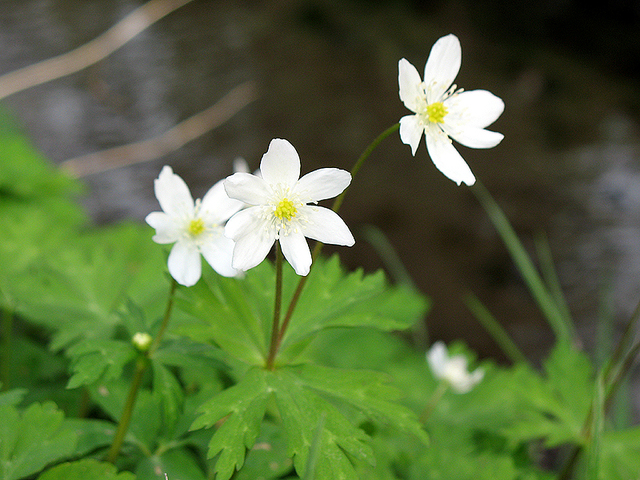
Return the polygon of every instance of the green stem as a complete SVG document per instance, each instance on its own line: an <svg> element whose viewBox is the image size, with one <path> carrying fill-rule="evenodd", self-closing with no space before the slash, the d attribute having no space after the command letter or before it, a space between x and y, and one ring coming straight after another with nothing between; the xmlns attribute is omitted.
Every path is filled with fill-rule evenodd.
<svg viewBox="0 0 640 480"><path fill-rule="evenodd" d="M139 356L136 364L136 368L119 423L112 443L106 457L106 462L114 463L118 456L126 434L128 430L135 405L138 392L140 388L144 374L148 368L150 359L159 346L169 323L170 316L173 306L175 292L177 288L177 282L172 279L167 305L161 326L153 342L149 348L144 354Z"/></svg>
<svg viewBox="0 0 640 480"><path fill-rule="evenodd" d="M109 463L114 463L117 458L130 423L136 400L143 376L148 366L148 358L145 356L140 356L136 363L136 369L134 375L119 424L111 446L107 454L106 459Z"/></svg>
<svg viewBox="0 0 640 480"><path fill-rule="evenodd" d="M428 419L443 396L448 389L449 386L447 382L441 381L433 394L419 418L419 421L424 425Z"/></svg>
<svg viewBox="0 0 640 480"><path fill-rule="evenodd" d="M7 390L10 388L11 372L11 356L13 329L14 315L13 310L9 310L8 308L3 308L0 313L2 317L2 339L0 365L0 382L1 390Z"/></svg>
<svg viewBox="0 0 640 480"><path fill-rule="evenodd" d="M272 339L276 338L275 346L270 351L270 358L273 351L273 357L272 366L281 345L284 335L289 324L309 275L301 277L291 300L282 324L276 337L272 335ZM391 134L399 129L400 124L398 123L388 128L379 135L373 141L364 151L357 160L351 170L352 181L366 160L380 143ZM343 203L345 194L349 189L345 189L336 199L331 209L337 213ZM320 253L323 246L319 241L315 246L312 255L312 267Z"/></svg>
<svg viewBox="0 0 640 480"><path fill-rule="evenodd" d="M545 285L535 266L504 213L481 182L477 181L474 187L470 189L477 197L501 237L529 290L559 341L565 343L574 344L576 336L574 327L570 320L565 317Z"/></svg>
<svg viewBox="0 0 640 480"><path fill-rule="evenodd" d="M397 123L383 131L364 151L357 160L351 170L352 179L354 178L366 160L380 143L391 134L398 130L401 124ZM333 211L337 213L342 204L345 195L348 189L340 194L336 199L332 207Z"/></svg>
<svg viewBox="0 0 640 480"><path fill-rule="evenodd" d="M279 241L276 240L276 281L275 290L274 313L271 336L269 353L266 363L266 368L273 371L276 355L281 341L280 334L280 318L282 299L282 279L283 275L282 271L283 263L283 258L281 247Z"/></svg>
<svg viewBox="0 0 640 480"><path fill-rule="evenodd" d="M513 363L528 363L526 356L520 350L507 332L491 313L473 293L469 293L465 298L465 302L467 306L481 324L489 333L496 342Z"/></svg>
<svg viewBox="0 0 640 480"><path fill-rule="evenodd" d="M612 356L605 368L605 381L607 381L614 366L618 364L624 352L633 338L637 326L640 319L640 301L634 311L629 322L628 322L624 332L620 339Z"/></svg>

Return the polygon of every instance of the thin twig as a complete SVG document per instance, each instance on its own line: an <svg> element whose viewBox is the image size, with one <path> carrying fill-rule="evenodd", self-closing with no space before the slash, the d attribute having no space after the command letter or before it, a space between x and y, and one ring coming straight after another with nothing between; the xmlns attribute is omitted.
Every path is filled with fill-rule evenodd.
<svg viewBox="0 0 640 480"><path fill-rule="evenodd" d="M0 76L0 99L30 88L80 71L102 60L153 24L170 13L192 1L193 0L150 0L149 2L136 9L96 38L81 46L69 52L28 66Z"/></svg>
<svg viewBox="0 0 640 480"><path fill-rule="evenodd" d="M215 104L203 111L179 123L159 136L125 145L112 148L70 159L61 163L62 168L78 178L122 167L154 160L173 152L188 143L219 126L231 118L242 109L257 98L257 90L254 82L248 81L234 88Z"/></svg>

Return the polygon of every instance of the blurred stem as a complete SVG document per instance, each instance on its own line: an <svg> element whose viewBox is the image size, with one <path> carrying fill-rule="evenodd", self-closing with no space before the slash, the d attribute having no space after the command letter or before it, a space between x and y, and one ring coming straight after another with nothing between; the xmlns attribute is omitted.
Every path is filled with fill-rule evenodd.
<svg viewBox="0 0 640 480"><path fill-rule="evenodd" d="M282 341L305 285L309 275L301 277L291 300L276 339L276 344L273 350L273 363L281 345ZM394 132L398 130L400 125L398 123L388 128L375 138L372 143L368 146L356 161L350 172L353 180L365 161L382 141ZM348 188L335 199L332 210L337 213L341 206ZM317 242L312 253L312 268L322 249L322 243Z"/></svg>
<svg viewBox="0 0 640 480"><path fill-rule="evenodd" d="M128 430L135 405L138 392L141 385L143 376L149 366L151 358L160 345L163 336L167 328L174 302L174 298L177 287L177 282L172 277L168 301L162 323L158 332L153 342L147 351L139 355L136 363L136 367L135 371L119 423L112 443L106 457L107 462L114 463L118 456L126 434Z"/></svg>
<svg viewBox="0 0 640 480"><path fill-rule="evenodd" d="M573 324L564 315L545 285L533 263L506 216L485 187L478 181L470 190L475 194L487 213L506 246L511 256L541 311L560 342L573 344L576 337Z"/></svg>
<svg viewBox="0 0 640 480"><path fill-rule="evenodd" d="M1 390L7 390L10 388L11 378L11 355L13 332L14 314L13 310L5 307L0 311L2 326L2 339L0 365L0 378Z"/></svg>
<svg viewBox="0 0 640 480"><path fill-rule="evenodd" d="M640 320L640 301L636 307L627 325L623 334L614 351L610 360L605 368L605 379L608 379L612 369L619 362L632 339L636 330L637 325Z"/></svg>
<svg viewBox="0 0 640 480"><path fill-rule="evenodd" d="M406 285L413 292L418 292L418 288L407 269L401 260L397 252L383 231L375 225L366 225L362 231L362 235L374 248L381 258L391 277L397 284ZM412 338L414 345L422 347L429 344L427 323L423 320L414 325L411 331Z"/></svg>
<svg viewBox="0 0 640 480"><path fill-rule="evenodd" d="M544 233L539 233L534 239L537 254L540 261L540 265L543 276L558 309L560 313L564 318L564 323L568 325L572 324L571 314L569 309L559 281L548 240Z"/></svg>
<svg viewBox="0 0 640 480"><path fill-rule="evenodd" d="M391 134L398 130L401 124L397 123L383 131L369 146L368 146L357 160L350 172L353 180L366 160L380 143ZM345 195L348 190L346 188L336 199L332 207L333 211L337 213L342 204Z"/></svg>
<svg viewBox="0 0 640 480"><path fill-rule="evenodd" d="M449 386L447 382L441 381L438 385L436 389L419 418L419 421L424 425L428 419L441 399L448 389Z"/></svg>
<svg viewBox="0 0 640 480"><path fill-rule="evenodd" d="M465 301L466 305L480 323L484 327L513 363L528 363L526 356L520 350L505 330L489 311L472 292L466 296Z"/></svg>
<svg viewBox="0 0 640 480"><path fill-rule="evenodd" d="M280 319L282 296L282 278L283 274L282 270L283 264L283 258L281 247L279 241L276 239L276 260L275 264L276 268L275 296L274 307L274 315L273 319L269 353L266 364L266 368L273 371L276 355L281 342Z"/></svg>

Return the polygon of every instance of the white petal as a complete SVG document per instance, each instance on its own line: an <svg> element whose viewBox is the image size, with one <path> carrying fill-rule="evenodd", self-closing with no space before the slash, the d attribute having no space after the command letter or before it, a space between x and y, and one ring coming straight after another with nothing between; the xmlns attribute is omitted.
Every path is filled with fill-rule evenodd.
<svg viewBox="0 0 640 480"><path fill-rule="evenodd" d="M429 365L434 375L440 379L443 378L447 362L448 362L448 354L447 349L444 343L440 341L434 343L426 355Z"/></svg>
<svg viewBox="0 0 640 480"><path fill-rule="evenodd" d="M253 174L239 172L227 177L223 182L224 187L227 194L230 198L239 200L250 205L259 205L265 203L267 198L271 195L271 190L268 184L261 178Z"/></svg>
<svg viewBox="0 0 640 480"><path fill-rule="evenodd" d="M248 233L237 240L234 247L232 264L234 268L243 271L253 268L262 262L269 252L275 241L275 233L274 229L269 229L261 228L256 230L252 230Z"/></svg>
<svg viewBox="0 0 640 480"><path fill-rule="evenodd" d="M268 150L263 156L261 161L260 168L262 176L267 183L273 185L280 184L289 186L291 189L298 180L300 176L300 160L297 152L291 143L283 139L273 139L270 143Z"/></svg>
<svg viewBox="0 0 640 480"><path fill-rule="evenodd" d="M450 34L441 38L433 45L425 67L424 82L429 93L428 98L429 102L437 101L441 96L453 83L459 71L461 63L461 47L458 39L454 34Z"/></svg>
<svg viewBox="0 0 640 480"><path fill-rule="evenodd" d="M304 235L300 233L290 233L289 235L281 236L279 240L282 248L283 255L293 268L298 275L303 276L308 275L312 261L311 253Z"/></svg>
<svg viewBox="0 0 640 480"><path fill-rule="evenodd" d="M230 198L227 194L224 187L224 179L215 184L209 190L202 199L199 215L207 225L215 224L219 224L225 221L244 206L244 203L238 200Z"/></svg>
<svg viewBox="0 0 640 480"><path fill-rule="evenodd" d="M266 221L261 218L262 207L250 207L237 213L230 218L226 224L225 229L225 236L237 241L237 240L253 231L255 231L267 228Z"/></svg>
<svg viewBox="0 0 640 480"><path fill-rule="evenodd" d="M163 212L152 212L146 216L145 221L156 230L156 234L152 238L153 241L159 244L166 244L176 242L181 236L182 232L179 223L175 217L171 217Z"/></svg>
<svg viewBox="0 0 640 480"><path fill-rule="evenodd" d="M426 137L427 149L432 160L436 167L447 177L455 182L459 185L462 181L469 186L475 184L475 178L469 167L461 156L453 146L449 138L435 126L428 131Z"/></svg>
<svg viewBox="0 0 640 480"><path fill-rule="evenodd" d="M180 284L186 286L192 286L200 279L201 273L201 263L200 254L197 247L193 242L179 241L173 246L168 259L168 269L173 278Z"/></svg>
<svg viewBox="0 0 640 480"><path fill-rule="evenodd" d="M504 137L504 135L499 133L483 129L484 128L467 127L454 134L451 132L451 137L462 145L472 148L490 148L494 147L500 143Z"/></svg>
<svg viewBox="0 0 640 480"><path fill-rule="evenodd" d="M235 243L229 238L221 235L214 240L205 243L200 246L201 253L205 259L217 273L223 276L230 277L237 276L239 272L232 267L232 261L233 251Z"/></svg>
<svg viewBox="0 0 640 480"><path fill-rule="evenodd" d="M157 198L163 211L172 216L192 216L194 208L194 202L188 187L181 177L173 173L172 169L168 166L164 166L160 173L158 178L154 181L154 190Z"/></svg>
<svg viewBox="0 0 640 480"><path fill-rule="evenodd" d="M295 192L306 202L315 202L334 197L343 192L351 182L351 174L345 170L334 168L322 168L309 173L303 176L298 182L295 188Z"/></svg>
<svg viewBox="0 0 640 480"><path fill-rule="evenodd" d="M416 113L422 102L421 99L425 96L424 91L422 88L422 80L417 70L410 62L403 58L399 62L398 67L399 73L398 77L399 85L399 95L401 100L407 108Z"/></svg>
<svg viewBox="0 0 640 480"><path fill-rule="evenodd" d="M326 244L330 244L346 246L351 246L356 242L348 227L338 214L327 208L316 206L305 206L300 208L301 216L307 217L308 223L301 224L302 233L307 237L321 242Z"/></svg>
<svg viewBox="0 0 640 480"><path fill-rule="evenodd" d="M494 122L503 112L505 107L504 102L500 98L485 90L474 90L472 91L467 91L451 96L444 102L450 113L449 114L460 122L465 125L484 128Z"/></svg>
<svg viewBox="0 0 640 480"><path fill-rule="evenodd" d="M400 118L400 127L399 131L401 140L403 143L411 146L412 153L415 157L415 153L419 145L424 129L421 123L418 115L410 115Z"/></svg>

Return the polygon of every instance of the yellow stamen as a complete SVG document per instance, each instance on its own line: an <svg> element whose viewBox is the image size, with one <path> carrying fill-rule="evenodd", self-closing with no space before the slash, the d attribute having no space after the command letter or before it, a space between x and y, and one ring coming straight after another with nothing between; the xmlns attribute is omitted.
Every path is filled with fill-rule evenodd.
<svg viewBox="0 0 640 480"><path fill-rule="evenodd" d="M447 115L448 111L442 102L435 102L427 106L427 112L429 121L433 123L444 123L444 117Z"/></svg>
<svg viewBox="0 0 640 480"><path fill-rule="evenodd" d="M276 217L282 220L289 220L297 214L297 210L292 201L288 200L287 198L283 198L279 203L276 208L274 213Z"/></svg>
<svg viewBox="0 0 640 480"><path fill-rule="evenodd" d="M205 230L205 226L203 220L199 218L191 221L188 227L188 231L190 235L194 236L194 237L199 235Z"/></svg>

